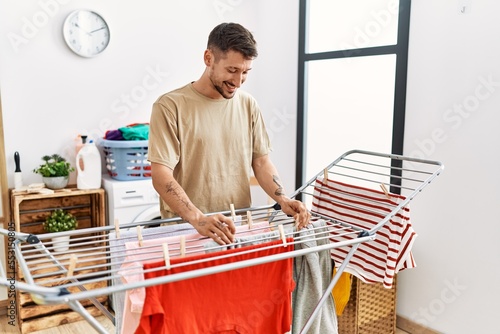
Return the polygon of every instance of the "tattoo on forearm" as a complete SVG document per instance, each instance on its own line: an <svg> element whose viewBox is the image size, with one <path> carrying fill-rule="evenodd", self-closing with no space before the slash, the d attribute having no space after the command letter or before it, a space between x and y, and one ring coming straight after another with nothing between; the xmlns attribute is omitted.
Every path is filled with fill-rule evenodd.
<svg viewBox="0 0 500 334"><path fill-rule="evenodd" d="M279 177L277 175L273 175L273 179L274 183L279 187L275 190L275 194L276 196L280 196L284 195L283 188L283 187L280 182Z"/></svg>
<svg viewBox="0 0 500 334"><path fill-rule="evenodd" d="M172 182L171 182L166 185L166 187L165 192L174 196L182 203L188 208L190 207L189 202L182 199L175 187L174 187Z"/></svg>

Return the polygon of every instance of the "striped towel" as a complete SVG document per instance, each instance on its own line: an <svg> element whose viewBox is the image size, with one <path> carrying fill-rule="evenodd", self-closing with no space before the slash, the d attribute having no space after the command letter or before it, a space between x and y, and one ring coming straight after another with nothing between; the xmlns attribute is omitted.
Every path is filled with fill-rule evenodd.
<svg viewBox="0 0 500 334"><path fill-rule="evenodd" d="M382 282L385 288L391 288L396 273L400 270L407 268L412 268L416 266L411 250L414 241L417 235L411 225L409 216L410 212L408 205L406 205L376 233L375 241L361 243L345 270L354 275L366 283ZM377 224L400 203L404 200L404 196L389 193L390 200L384 192L329 180L317 179L315 186L312 207L312 211L363 229L370 229ZM342 263L349 250L346 246L332 249L331 254L337 267ZM350 240L357 237L354 235L342 236L332 231L331 242Z"/></svg>

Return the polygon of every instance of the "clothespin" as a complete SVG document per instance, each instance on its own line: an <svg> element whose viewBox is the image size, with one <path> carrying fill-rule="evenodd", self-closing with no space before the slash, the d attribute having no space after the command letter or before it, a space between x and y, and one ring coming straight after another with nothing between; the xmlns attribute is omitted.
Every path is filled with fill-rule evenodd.
<svg viewBox="0 0 500 334"><path fill-rule="evenodd" d="M287 245L286 237L285 234L284 229L282 224L279 224L278 226L280 237L283 243L283 246L286 247Z"/></svg>
<svg viewBox="0 0 500 334"><path fill-rule="evenodd" d="M390 201L391 197L387 189L383 183L381 183L380 186L386 197L387 197Z"/></svg>
<svg viewBox="0 0 500 334"><path fill-rule="evenodd" d="M120 234L119 221L120 220L116 219L115 218L114 223L116 238L118 239L120 238Z"/></svg>
<svg viewBox="0 0 500 334"><path fill-rule="evenodd" d="M233 222L237 223L235 222L241 222L241 217L240 215L236 215L235 211L234 204L231 203L230 205L231 217L233 221Z"/></svg>
<svg viewBox="0 0 500 334"><path fill-rule="evenodd" d="M326 167L323 172L323 173L324 180L322 180L326 183L328 179L328 170Z"/></svg>
<svg viewBox="0 0 500 334"><path fill-rule="evenodd" d="M232 202L230 205L231 215L234 222L236 220L236 216L234 204Z"/></svg>
<svg viewBox="0 0 500 334"><path fill-rule="evenodd" d="M142 229L140 225L139 225L135 228L137 229L137 233L138 243L141 248L143 246L143 242Z"/></svg>
<svg viewBox="0 0 500 334"><path fill-rule="evenodd" d="M247 217L248 227L249 231L251 228L252 230L253 220L252 216L251 211L247 211Z"/></svg>
<svg viewBox="0 0 500 334"><path fill-rule="evenodd" d="M75 254L71 254L70 256L68 269L66 277L68 278L73 276L73 273L76 266L77 260L77 258Z"/></svg>
<svg viewBox="0 0 500 334"><path fill-rule="evenodd" d="M186 252L186 242L185 235L181 235L180 238L180 256L183 257L185 256Z"/></svg>
<svg viewBox="0 0 500 334"><path fill-rule="evenodd" d="M163 252L166 269L169 270L171 268L169 252L168 245L168 243L164 243L162 244L163 250Z"/></svg>

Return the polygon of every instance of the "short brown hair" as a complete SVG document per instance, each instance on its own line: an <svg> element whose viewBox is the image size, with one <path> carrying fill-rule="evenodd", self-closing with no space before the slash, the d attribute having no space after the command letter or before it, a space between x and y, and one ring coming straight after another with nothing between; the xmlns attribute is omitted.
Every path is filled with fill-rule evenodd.
<svg viewBox="0 0 500 334"><path fill-rule="evenodd" d="M245 58L252 59L258 57L257 44L251 32L238 23L223 23L216 26L211 32L208 39L207 48L213 51L221 51L225 53L231 50L242 53Z"/></svg>

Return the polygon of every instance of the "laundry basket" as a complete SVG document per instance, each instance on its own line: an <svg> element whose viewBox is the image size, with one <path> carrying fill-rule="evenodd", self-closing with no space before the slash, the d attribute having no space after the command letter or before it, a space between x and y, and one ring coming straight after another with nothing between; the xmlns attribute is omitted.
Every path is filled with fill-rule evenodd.
<svg viewBox="0 0 500 334"><path fill-rule="evenodd" d="M101 139L98 144L102 148L107 171L111 178L118 180L125 181L148 179L151 178L151 165L147 159L148 151L148 140L133 141L119 140L107 140Z"/></svg>
<svg viewBox="0 0 500 334"><path fill-rule="evenodd" d="M394 278L393 286L389 289L383 287L382 283L368 284L363 282L352 275L352 282L350 299L341 316L338 317L339 334L394 334L396 330L396 275Z"/></svg>

